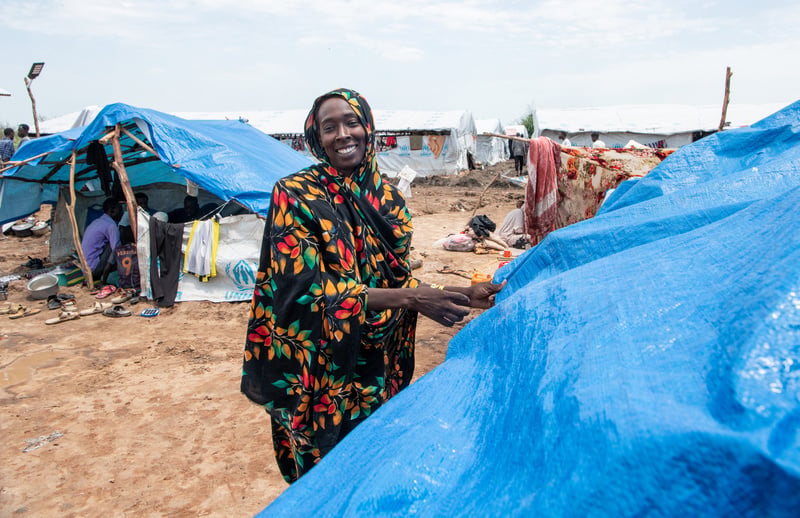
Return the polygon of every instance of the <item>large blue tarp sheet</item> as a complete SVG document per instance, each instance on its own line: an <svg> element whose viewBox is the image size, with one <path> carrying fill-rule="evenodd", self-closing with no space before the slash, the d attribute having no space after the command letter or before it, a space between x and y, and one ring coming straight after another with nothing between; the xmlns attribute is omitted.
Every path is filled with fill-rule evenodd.
<svg viewBox="0 0 800 518"><path fill-rule="evenodd" d="M99 139L118 123L128 126L133 134L150 145L158 154L158 159L147 161L149 154L123 133L121 140L122 146L133 151L123 156L132 188L165 181L185 186L188 179L224 201L234 200L253 212L266 215L273 185L279 179L312 164L312 160L245 123L237 120L187 120L154 110L117 103L106 106L88 126L29 141L14 154L13 161L34 160L4 173L0 181L0 223L15 220L39 210L41 203L55 203L58 198L58 186L68 184L70 173L69 159L73 151L79 152L77 172L86 168L86 149L91 142ZM94 172L79 179L75 188L80 189L89 181L98 177ZM113 151L109 143L105 148L108 156L113 158Z"/></svg>
<svg viewBox="0 0 800 518"><path fill-rule="evenodd" d="M615 191L595 218L556 231L496 275L509 281L495 307L481 314L452 339L445 361L375 413L263 512L263 516L535 516L792 516L800 515L800 101L751 127L722 132L680 149L643 179L627 182ZM269 461L270 440L263 441L265 462Z"/></svg>

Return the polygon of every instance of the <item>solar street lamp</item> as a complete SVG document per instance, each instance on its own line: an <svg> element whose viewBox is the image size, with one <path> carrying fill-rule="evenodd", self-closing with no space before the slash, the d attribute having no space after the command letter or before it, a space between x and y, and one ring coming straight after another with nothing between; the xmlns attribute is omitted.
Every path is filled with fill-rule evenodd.
<svg viewBox="0 0 800 518"><path fill-rule="evenodd" d="M37 62L33 63L27 77L28 79L32 80L39 76L44 66L45 62Z"/></svg>
<svg viewBox="0 0 800 518"><path fill-rule="evenodd" d="M36 137L39 138L39 130L38 119L36 109L36 104L31 89L31 84L34 79L39 76L44 66L44 62L36 62L32 64L27 76L24 79L29 96L31 100Z"/></svg>

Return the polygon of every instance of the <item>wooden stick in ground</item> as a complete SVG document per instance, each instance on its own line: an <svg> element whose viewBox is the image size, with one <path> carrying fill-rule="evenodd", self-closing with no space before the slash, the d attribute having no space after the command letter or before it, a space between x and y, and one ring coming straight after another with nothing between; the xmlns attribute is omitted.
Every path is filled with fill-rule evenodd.
<svg viewBox="0 0 800 518"><path fill-rule="evenodd" d="M115 127L114 134L111 139L114 155L114 159L111 165L117 173L125 196L131 227L135 241L137 238L137 208L133 191L125 168L120 142L121 126L118 122Z"/></svg>
<svg viewBox="0 0 800 518"><path fill-rule="evenodd" d="M730 66L726 68L726 76L725 89L722 109L722 113L720 122L718 130L722 131L724 128L726 120L727 109L729 101L730 89L730 82L732 74Z"/></svg>
<svg viewBox="0 0 800 518"><path fill-rule="evenodd" d="M471 216L475 216L476 212L481 206L482 199L484 195L488 189L501 175L501 171L498 171L496 175L492 179L485 187L479 196L475 207Z"/></svg>
<svg viewBox="0 0 800 518"><path fill-rule="evenodd" d="M32 93L31 88L32 79L25 77L24 79L26 86L27 91L31 100L32 109L34 121L35 129L35 133L36 139L40 137L38 119L36 107L36 102Z"/></svg>
<svg viewBox="0 0 800 518"><path fill-rule="evenodd" d="M77 151L73 150L70 162L70 182L69 201L67 204L67 210L71 225L74 243L80 264L84 274L86 283L90 291L94 289L92 274L82 248L75 212L76 197L75 186L75 172L77 157Z"/></svg>

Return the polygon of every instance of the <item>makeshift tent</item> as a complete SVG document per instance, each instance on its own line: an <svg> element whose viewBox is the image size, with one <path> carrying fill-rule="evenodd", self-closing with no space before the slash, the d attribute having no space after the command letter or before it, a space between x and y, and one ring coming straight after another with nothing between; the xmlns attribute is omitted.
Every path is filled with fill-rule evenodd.
<svg viewBox="0 0 800 518"><path fill-rule="evenodd" d="M379 165L381 172L394 177L407 165L420 176L452 174L469 168L470 155L474 158L476 150L476 127L471 113L467 111L408 111L374 110ZM236 119L240 118L298 151L309 154L305 148L304 125L308 110L260 111L243 111L237 112L181 112L180 116L190 119Z"/></svg>
<svg viewBox="0 0 800 518"><path fill-rule="evenodd" d="M476 131L475 123L470 111L456 111L434 112L399 110L374 110L376 131L378 138L378 161L381 172L390 176L397 175L405 165L416 171L419 176L448 175L470 168L470 160L474 159Z"/></svg>
<svg viewBox="0 0 800 518"><path fill-rule="evenodd" d="M307 515L347 516L796 516L800 505L800 203L800 102L748 128L724 131L678 150L647 176L618 187L595 218L558 230L500 271L494 280L509 280L494 307L470 322L449 344L446 361L379 409L261 514L272 517ZM269 441L261 443L267 462Z"/></svg>
<svg viewBox="0 0 800 518"><path fill-rule="evenodd" d="M166 211L182 206L188 188L198 187L199 204L227 205L219 210L223 216L244 212L267 215L272 187L276 180L311 164L310 160L241 121L189 121L153 110L137 108L122 104L112 104L104 108L88 126L33 140L20 148L13 158L19 165L4 172L0 182L0 223L16 220L38 211L42 203L58 204L54 214L50 247L51 259L61 258L75 248L74 233L81 230L93 207L100 205L107 194L99 178L100 165L87 163L87 150L92 143L100 141L106 156L111 158L118 152L126 175L133 190L146 193L150 198L150 209ZM219 264L217 271L235 270L234 274L240 279L251 278L241 272L244 267L257 268L258 252L236 261L235 268ZM212 279L202 289L207 300L244 300L252 295L220 293ZM221 244L221 249L234 239L252 239L253 233L249 228L240 232L233 230ZM74 227L67 202L71 201L70 178L74 157ZM250 215L253 224L264 226L255 215ZM112 144L118 133L119 148Z"/></svg>
<svg viewBox="0 0 800 518"><path fill-rule="evenodd" d="M659 105L624 105L573 109L536 109L537 123L534 136L546 136L558 142L558 134L565 132L572 146L592 147L591 133L597 132L607 147L614 148L625 147L631 140L652 148L675 148L685 145L717 131L721 117L721 106ZM757 121L782 108L783 104L771 104L757 105L732 103L727 107L726 128L742 127Z"/></svg>
<svg viewBox="0 0 800 518"><path fill-rule="evenodd" d="M66 114L56 118L39 121L39 131L41 136L59 133L75 128L86 126L90 124L101 110L99 106L88 106L80 111Z"/></svg>
<svg viewBox="0 0 800 518"><path fill-rule="evenodd" d="M485 165L493 165L499 162L509 159L508 140L495 136L498 135L503 135L504 131L500 119L483 119L475 121L477 134L476 145L476 157L477 161Z"/></svg>

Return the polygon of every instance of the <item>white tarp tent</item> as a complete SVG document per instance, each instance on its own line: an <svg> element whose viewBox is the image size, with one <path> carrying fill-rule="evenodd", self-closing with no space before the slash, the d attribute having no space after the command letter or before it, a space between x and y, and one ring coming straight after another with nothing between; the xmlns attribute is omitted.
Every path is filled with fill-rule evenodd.
<svg viewBox="0 0 800 518"><path fill-rule="evenodd" d="M492 136L488 134L504 134L504 130L500 119L481 119L475 121L477 133L476 146L476 157L478 161L485 165L493 165L509 158L508 140Z"/></svg>
<svg viewBox="0 0 800 518"><path fill-rule="evenodd" d="M474 155L476 130L473 117L469 111L443 111L373 110L377 132L378 160L382 173L395 177L407 165L420 176L452 174L468 168L468 153ZM193 120L240 119L299 151L308 154L304 140L304 125L308 110L286 110L280 111L245 110L232 112L179 112L174 115Z"/></svg>
<svg viewBox="0 0 800 518"><path fill-rule="evenodd" d="M85 126L92 122L98 113L101 111L102 107L92 105L86 107L79 111L66 114L56 118L39 121L39 131L41 136L59 133L67 130L80 127Z"/></svg>
<svg viewBox="0 0 800 518"><path fill-rule="evenodd" d="M687 144L718 129L721 116L721 105L700 106L666 104L662 105L628 105L571 109L536 109L538 123L534 136L546 136L558 141L559 132L565 132L573 146L592 146L591 133L596 131L608 148L623 147L631 140L651 147L676 148ZM766 104L760 105L731 103L727 108L726 128L747 126L782 108L784 104Z"/></svg>
<svg viewBox="0 0 800 518"><path fill-rule="evenodd" d="M476 128L474 119L471 113L465 110L457 111L444 111L374 110L376 129L379 135L379 145L378 162L382 173L392 176L397 175L405 165L416 171L419 176L428 176L454 174L469 168L469 154L474 157L476 149Z"/></svg>

